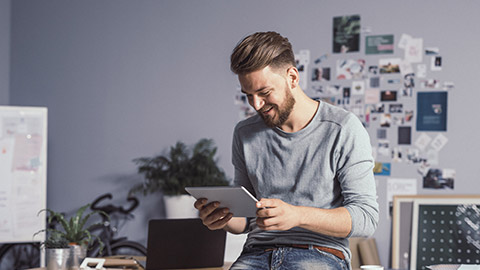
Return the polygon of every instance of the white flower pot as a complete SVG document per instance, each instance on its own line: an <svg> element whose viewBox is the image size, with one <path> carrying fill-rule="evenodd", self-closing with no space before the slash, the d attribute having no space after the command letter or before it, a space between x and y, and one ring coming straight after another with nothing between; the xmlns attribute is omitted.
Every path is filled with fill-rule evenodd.
<svg viewBox="0 0 480 270"><path fill-rule="evenodd" d="M194 208L194 204L196 200L195 198L189 195L164 195L164 201L166 213L166 218L169 219L192 218L198 218L198 210Z"/></svg>

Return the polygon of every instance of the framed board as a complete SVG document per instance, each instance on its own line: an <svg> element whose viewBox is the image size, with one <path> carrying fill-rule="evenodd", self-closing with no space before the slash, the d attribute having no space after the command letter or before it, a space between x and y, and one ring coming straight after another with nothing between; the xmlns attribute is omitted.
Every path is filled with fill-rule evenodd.
<svg viewBox="0 0 480 270"><path fill-rule="evenodd" d="M34 239L33 235L46 227L45 212L38 212L46 207L46 182L47 160L47 108L41 107L28 107L0 106L0 243L14 243L43 241L44 236L40 235Z"/></svg>
<svg viewBox="0 0 480 270"><path fill-rule="evenodd" d="M441 264L480 264L480 197L475 198L461 198L419 199L414 201L413 207L411 252L410 269L427 269L426 267L430 265Z"/></svg>
<svg viewBox="0 0 480 270"><path fill-rule="evenodd" d="M410 247L411 227L412 221L413 201L420 196L414 195L409 196L394 196L393 199L392 230L392 269L408 269L409 261Z"/></svg>
<svg viewBox="0 0 480 270"><path fill-rule="evenodd" d="M394 196L393 201L392 232L392 242L391 267L394 269L408 269L414 256L411 252L412 242L413 224L419 225L413 220L414 214L414 207L416 203L421 202L423 203L428 202L451 201L460 203L466 200L480 200L480 195L400 195L398 196ZM415 268L409 268L412 269L417 269Z"/></svg>

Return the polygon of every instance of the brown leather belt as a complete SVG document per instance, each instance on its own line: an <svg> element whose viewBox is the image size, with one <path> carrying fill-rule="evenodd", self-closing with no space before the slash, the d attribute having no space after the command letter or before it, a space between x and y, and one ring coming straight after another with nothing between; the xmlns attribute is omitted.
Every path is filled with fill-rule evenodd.
<svg viewBox="0 0 480 270"><path fill-rule="evenodd" d="M324 247L320 246L312 245L313 248L329 253L343 260L345 260L345 257L343 253L339 250L332 248ZM304 249L309 249L309 245L303 244L293 244L289 245L279 245L282 247L290 247ZM272 251L276 249L274 248L267 248L269 249L265 249L265 251Z"/></svg>

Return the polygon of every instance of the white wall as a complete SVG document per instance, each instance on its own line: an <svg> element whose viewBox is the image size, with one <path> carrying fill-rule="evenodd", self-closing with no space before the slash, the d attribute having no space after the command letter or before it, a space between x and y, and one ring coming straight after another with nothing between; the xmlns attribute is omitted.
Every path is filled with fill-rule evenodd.
<svg viewBox="0 0 480 270"><path fill-rule="evenodd" d="M12 3L11 89L10 94L11 105L36 105L49 107L48 207L67 212L89 202L102 193L112 191L119 200L124 197L127 190L139 177L131 160L137 157L157 154L179 140L192 143L203 137L214 138L219 148L220 163L229 176L233 175L230 163L230 144L233 128L238 118L238 110L233 101L237 79L229 72L229 54L240 38L255 31L275 30L290 38L296 51L309 48L316 55L331 52L332 16L360 14L363 26L370 26L376 34L403 33L424 38L425 46L435 46L441 48L444 64L443 71L455 84L455 89L449 94L448 145L442 150L440 167L455 168L457 173L454 193L479 193L471 186L476 186L480 168L475 162L480 151L479 130L475 115L480 93L476 88L480 59L477 52L480 44L480 29L476 18L480 5L479 1L380 1L328 1L304 0L232 1L210 0L203 1L53 0L17 0ZM159 197L148 197L128 231L131 238L144 242L146 234L146 220L163 215ZM385 178L379 177L378 193L382 220L376 235L383 265L388 265L390 238L390 221L386 219ZM393 167L392 177L420 178L413 168Z"/></svg>
<svg viewBox="0 0 480 270"><path fill-rule="evenodd" d="M9 105L9 95L10 55L10 10L11 0L0 0L0 105Z"/></svg>

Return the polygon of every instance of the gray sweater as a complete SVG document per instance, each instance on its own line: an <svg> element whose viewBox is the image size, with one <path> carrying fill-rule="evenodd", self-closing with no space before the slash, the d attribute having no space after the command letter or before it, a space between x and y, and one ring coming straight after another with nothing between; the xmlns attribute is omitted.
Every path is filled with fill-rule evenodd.
<svg viewBox="0 0 480 270"><path fill-rule="evenodd" d="M268 128L258 115L239 122L235 128L232 147L232 161L235 168L235 184L244 186L258 198L278 198L292 205L307 206L328 209L344 206L352 216L352 228L348 237L367 237L372 235L378 224L378 204L376 200L376 188L373 173L373 162L371 146L368 134L357 117L351 113L322 101L313 119L306 127L296 133L288 133L276 128ZM347 238L330 237L297 227L284 231L263 231L257 227L254 218L249 222L249 234L245 245L308 244L330 247L343 251L347 258L351 258Z"/></svg>

